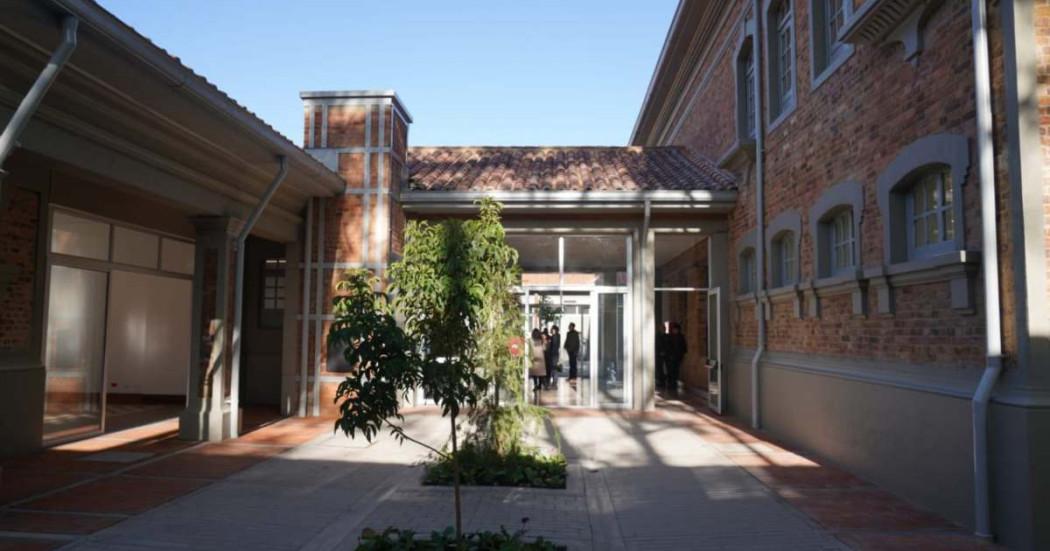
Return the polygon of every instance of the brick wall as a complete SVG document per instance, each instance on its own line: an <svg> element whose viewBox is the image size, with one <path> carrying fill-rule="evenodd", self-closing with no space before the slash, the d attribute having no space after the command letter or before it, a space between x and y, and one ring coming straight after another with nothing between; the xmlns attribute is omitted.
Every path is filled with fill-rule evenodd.
<svg viewBox="0 0 1050 551"><path fill-rule="evenodd" d="M395 191L400 181L407 145L407 126L391 105L382 98L355 98L344 104L341 97L324 105L308 105L306 123L309 124L311 110L314 117L314 148L325 149L335 157L337 171L347 183L346 194L314 200L313 245L307 255L311 257L312 269L308 275L311 291L307 307L314 319L310 319L305 346L311 376L319 363L321 377L331 379L320 383L318 403L323 414L334 413L333 399L339 373L328 371L327 334L331 321L316 319L317 314L329 315L337 284L350 266L365 266L382 276L393 252L401 251L404 216L397 204ZM318 269L322 275L318 286ZM326 265L317 268L320 261Z"/></svg>
<svg viewBox="0 0 1050 551"><path fill-rule="evenodd" d="M766 222L791 209L802 215L800 264L802 281L814 278L813 237L809 231L808 210L827 187L850 179L862 182L864 193L860 246L864 267L883 264L883 228L876 196L876 179L900 150L921 137L939 133L962 134L970 139L972 149L975 132L973 70L968 3L946 2L931 15L925 31L925 49L914 64L905 61L901 45L858 45L850 58L815 90L811 82L810 59L809 1L794 0L797 107L785 121L766 135L765 180ZM853 315L848 295L823 298L820 319L796 319L792 302L774 302L769 327L769 349L958 365L979 364L983 355L983 318L951 309L948 281L895 289L896 313L879 315L870 303L867 317ZM736 122L734 60L749 2L736 2L716 39L718 56L708 60L684 98L690 99L676 131L673 121L666 142L687 146L697 154L722 160L734 145ZM740 174L742 182L738 204L730 217L730 270L733 289L739 284L736 250L742 235L755 228L754 178ZM974 155L971 151L969 176L963 187L967 249L980 249L979 194ZM734 344L753 348L756 322L753 303L739 303L733 310Z"/></svg>
<svg viewBox="0 0 1050 551"><path fill-rule="evenodd" d="M13 185L5 185L4 192L12 194L6 208L0 215L0 270L0 352L28 352L33 343L33 296L38 275L37 270L38 253L37 246L37 233L41 222L41 194Z"/></svg>

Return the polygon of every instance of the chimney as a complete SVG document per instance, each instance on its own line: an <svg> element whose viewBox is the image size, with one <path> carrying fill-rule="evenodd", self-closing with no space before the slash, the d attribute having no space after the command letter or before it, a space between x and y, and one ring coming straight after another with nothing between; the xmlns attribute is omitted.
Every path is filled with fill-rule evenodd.
<svg viewBox="0 0 1050 551"><path fill-rule="evenodd" d="M339 353L329 354L326 337L330 326L331 306L336 284L350 268L367 268L383 279L390 260L400 256L405 217L398 203L398 191L405 174L408 126L413 121L394 91L334 91L330 92L301 92L304 105L304 149L342 177L346 184L342 195L310 198L309 233L309 250L303 250L303 291L309 291L309 299L301 308L303 324L300 335L307 336L300 349L301 364L308 369L306 384L298 387L305 414L335 414L333 399L340 373L349 367Z"/></svg>
<svg viewBox="0 0 1050 551"><path fill-rule="evenodd" d="M357 91L336 91L302 92L300 96L304 103L304 148L313 156L342 176L346 184L344 200L335 202L330 209L341 213L338 219L329 221L345 226L336 245L335 258L326 261L357 263L375 270L380 276L388 263L391 252L399 255L403 217L396 203L398 190L403 177L406 163L408 127L413 120L393 90L361 90Z"/></svg>

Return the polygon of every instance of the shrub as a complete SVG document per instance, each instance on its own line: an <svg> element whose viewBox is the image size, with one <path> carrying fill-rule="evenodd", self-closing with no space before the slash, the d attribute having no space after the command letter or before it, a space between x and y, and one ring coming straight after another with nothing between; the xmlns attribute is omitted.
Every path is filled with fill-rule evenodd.
<svg viewBox="0 0 1050 551"><path fill-rule="evenodd" d="M502 454L492 449L483 447L467 442L459 451L459 460L461 483L465 485L482 486L510 486L555 489L562 489L566 487L566 461L563 455L547 456L536 451L525 449L518 449ZM427 465L423 484L434 485L450 485L454 483L453 464L445 457L438 457L435 461Z"/></svg>
<svg viewBox="0 0 1050 551"><path fill-rule="evenodd" d="M540 537L533 541L525 541L523 529L510 534L504 527L498 532L485 531L463 534L461 544L458 544L455 531L451 526L440 532L432 532L428 538L421 539L412 531L389 528L380 533L368 530L363 534L356 551L450 551L454 550L475 551L564 551L566 546L555 544Z"/></svg>

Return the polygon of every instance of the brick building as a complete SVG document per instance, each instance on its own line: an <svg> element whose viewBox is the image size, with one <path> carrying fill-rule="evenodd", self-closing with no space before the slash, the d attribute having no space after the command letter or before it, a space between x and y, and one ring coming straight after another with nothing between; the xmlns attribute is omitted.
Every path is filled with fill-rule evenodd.
<svg viewBox="0 0 1050 551"><path fill-rule="evenodd" d="M816 0L680 2L628 147L410 147L411 114L395 92L387 90L303 92L303 148L297 147L198 75L91 1L18 2L0 22L0 104L6 131L27 120L16 146L0 153L0 453L10 455L151 418L149 411L179 414L184 438L218 440L237 434L244 407L271 407L282 415L324 415L348 366L325 344L336 281L351 267L382 272L399 258L407 220L465 216L484 195L503 202L509 242L521 253L524 330L573 323L581 333L580 382L543 392L543 403L559 407L655 408L663 364L658 328L677 322L688 345L680 377L685 390L706 395L713 407L1015 548L1050 546L1050 444L1040 436L1050 424L1047 289L1049 267L1043 121L1049 5L1042 1ZM40 70L49 60L62 71L56 78ZM42 97L33 82L54 83Z"/></svg>
<svg viewBox="0 0 1050 551"><path fill-rule="evenodd" d="M1046 62L1042 27L1048 7L1045 2L977 2L767 0L680 4L631 139L638 146L679 145L717 162L737 177L739 199L729 216L732 354L725 376L729 411L780 438L810 450L956 520L997 534L1004 543L1019 547L1046 547L1050 447L1037 434L1047 427L1046 283L1045 168L1041 114ZM978 386L995 381L985 434ZM981 510L990 501L990 520Z"/></svg>

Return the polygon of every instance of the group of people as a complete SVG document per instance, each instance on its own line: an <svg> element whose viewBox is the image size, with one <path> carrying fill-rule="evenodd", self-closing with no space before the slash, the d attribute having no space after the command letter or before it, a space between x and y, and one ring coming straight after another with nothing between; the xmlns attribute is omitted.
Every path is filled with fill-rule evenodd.
<svg viewBox="0 0 1050 551"><path fill-rule="evenodd" d="M557 384L557 378L556 373L561 370L560 357L560 351L563 345L558 325L553 325L548 329L533 328L531 335L530 362L529 375L533 384L533 390L556 388ZM569 383L575 385L578 374L578 357L580 349L580 337L574 323L570 323L565 338L564 349L568 357L569 365Z"/></svg>
<svg viewBox="0 0 1050 551"><path fill-rule="evenodd" d="M677 393L680 370L683 360L687 352L687 344L678 321L660 325L657 330L655 350L656 354L656 379L657 387L665 390L670 393ZM665 325L669 331L665 333Z"/></svg>
<svg viewBox="0 0 1050 551"><path fill-rule="evenodd" d="M533 391L557 387L557 372L561 371L560 356L562 341L559 326L553 325L549 328L534 328L531 333L529 377L532 381ZM688 349L686 340L678 322L669 322L658 326L655 340L656 374L657 387L671 393L677 393L681 366ZM578 357L580 349L580 336L574 323L570 323L565 338L564 347L569 363L569 384L575 384L578 376Z"/></svg>

